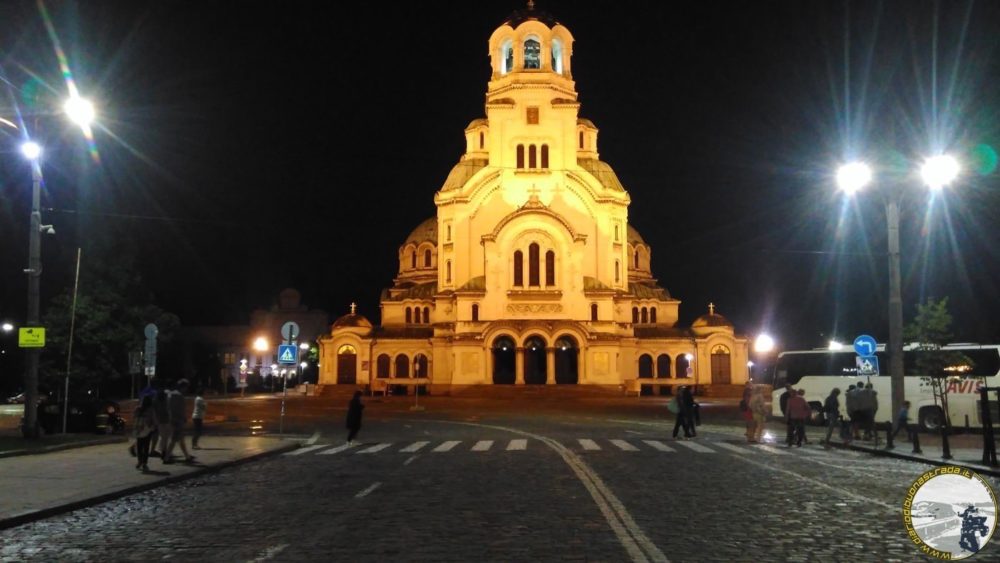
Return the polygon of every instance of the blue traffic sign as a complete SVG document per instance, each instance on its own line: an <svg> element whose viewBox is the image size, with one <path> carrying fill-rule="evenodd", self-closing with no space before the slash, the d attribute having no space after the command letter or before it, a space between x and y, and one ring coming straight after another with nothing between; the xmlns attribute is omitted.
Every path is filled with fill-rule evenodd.
<svg viewBox="0 0 1000 563"><path fill-rule="evenodd" d="M278 360L280 364L296 364L298 356L298 349L296 345L283 345L278 346Z"/></svg>
<svg viewBox="0 0 1000 563"><path fill-rule="evenodd" d="M871 355L873 356L858 356L856 359L857 371L859 376L880 376L878 360L877 356Z"/></svg>
<svg viewBox="0 0 1000 563"><path fill-rule="evenodd" d="M876 340L872 337L868 335L859 335L853 342L854 349L857 355L862 356L874 356L876 351L877 345Z"/></svg>

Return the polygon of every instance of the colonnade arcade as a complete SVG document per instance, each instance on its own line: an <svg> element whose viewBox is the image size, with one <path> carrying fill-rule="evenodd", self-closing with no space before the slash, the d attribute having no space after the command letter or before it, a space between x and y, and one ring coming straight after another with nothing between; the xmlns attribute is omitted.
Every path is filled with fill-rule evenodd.
<svg viewBox="0 0 1000 563"><path fill-rule="evenodd" d="M493 338L490 347L490 372L493 384L575 384L579 382L579 372L580 345L577 337L570 334L563 334L553 337L531 331L519 339L515 335L503 333Z"/></svg>

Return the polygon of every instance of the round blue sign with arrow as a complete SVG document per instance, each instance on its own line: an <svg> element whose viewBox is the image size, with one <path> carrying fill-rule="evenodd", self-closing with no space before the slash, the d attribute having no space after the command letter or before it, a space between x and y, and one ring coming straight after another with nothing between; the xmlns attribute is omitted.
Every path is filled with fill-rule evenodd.
<svg viewBox="0 0 1000 563"><path fill-rule="evenodd" d="M876 353L877 345L876 341L872 336L866 335L861 335L856 337L853 343L854 351L860 356L872 356Z"/></svg>

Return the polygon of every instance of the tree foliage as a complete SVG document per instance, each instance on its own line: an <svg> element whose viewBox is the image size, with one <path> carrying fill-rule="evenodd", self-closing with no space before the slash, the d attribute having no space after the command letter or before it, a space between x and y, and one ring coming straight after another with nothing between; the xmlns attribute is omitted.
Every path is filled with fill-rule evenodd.
<svg viewBox="0 0 1000 563"><path fill-rule="evenodd" d="M906 341L915 344L914 349L920 351L916 356L915 362L918 373L932 375L958 375L962 373L955 370L955 366L972 366L972 360L962 352L940 350L954 337L951 331L952 317L948 310L948 297L937 300L930 298L925 302L917 305L917 313L913 321L904 328L904 337Z"/></svg>

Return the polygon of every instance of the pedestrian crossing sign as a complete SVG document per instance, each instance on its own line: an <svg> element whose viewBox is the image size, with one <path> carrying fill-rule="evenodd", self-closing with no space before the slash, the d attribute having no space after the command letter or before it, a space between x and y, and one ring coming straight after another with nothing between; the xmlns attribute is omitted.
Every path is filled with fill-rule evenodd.
<svg viewBox="0 0 1000 563"><path fill-rule="evenodd" d="M878 356L857 356L856 359L857 370L859 376L878 376L879 374Z"/></svg>
<svg viewBox="0 0 1000 563"><path fill-rule="evenodd" d="M298 349L296 345L279 345L278 356L278 362L281 364L289 364L293 365L297 363Z"/></svg>

